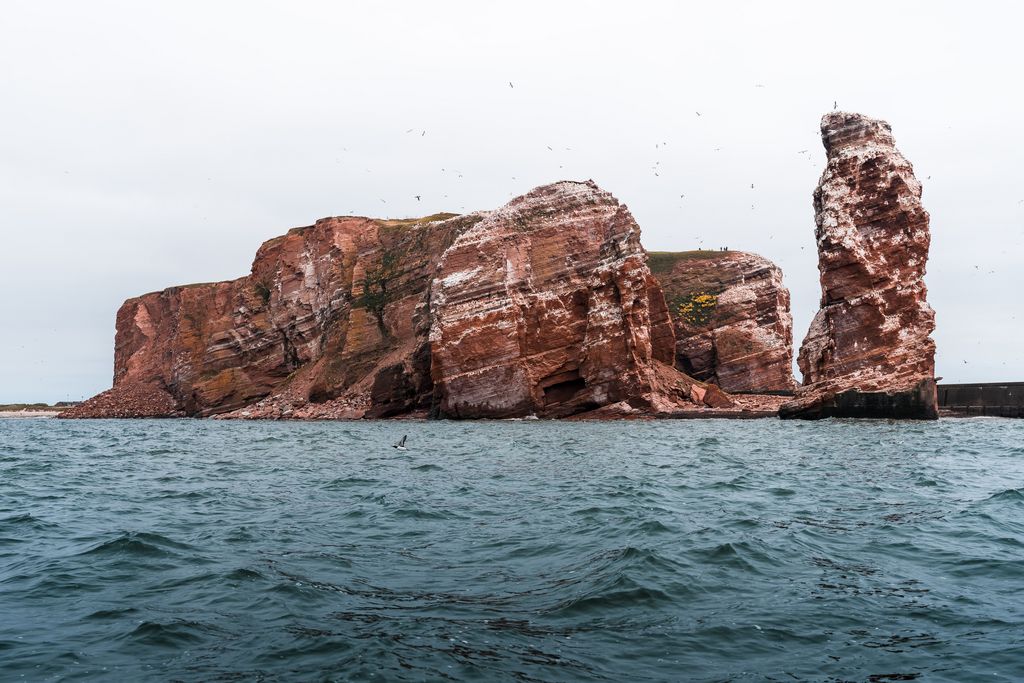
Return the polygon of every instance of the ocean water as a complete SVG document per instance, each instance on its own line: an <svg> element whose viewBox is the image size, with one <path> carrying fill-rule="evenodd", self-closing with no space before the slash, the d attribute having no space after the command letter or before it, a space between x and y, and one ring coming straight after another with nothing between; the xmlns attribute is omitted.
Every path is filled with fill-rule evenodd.
<svg viewBox="0 0 1024 683"><path fill-rule="evenodd" d="M248 423L244 422L0 420L0 680L118 681L1024 681L1024 421L973 419L933 423L728 421L679 421L618 423L480 422ZM407 452L390 446L408 433Z"/></svg>

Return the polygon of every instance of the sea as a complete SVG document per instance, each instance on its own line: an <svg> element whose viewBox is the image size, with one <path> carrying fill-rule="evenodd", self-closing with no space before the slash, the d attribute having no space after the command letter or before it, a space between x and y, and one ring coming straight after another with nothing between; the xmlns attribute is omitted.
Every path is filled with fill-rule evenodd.
<svg viewBox="0 0 1024 683"><path fill-rule="evenodd" d="M242 422L204 420L78 421L46 419L0 420L0 681L1024 681L1024 421L980 418L931 422L726 420L627 422L482 421ZM407 434L407 451L392 447Z"/></svg>

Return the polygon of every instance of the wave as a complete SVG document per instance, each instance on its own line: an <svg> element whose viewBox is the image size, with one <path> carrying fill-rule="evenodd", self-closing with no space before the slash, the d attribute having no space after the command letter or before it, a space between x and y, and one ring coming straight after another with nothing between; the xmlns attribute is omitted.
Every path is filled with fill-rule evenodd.
<svg viewBox="0 0 1024 683"><path fill-rule="evenodd" d="M160 534L147 532L125 532L115 538L105 541L78 554L85 556L127 555L143 557L163 557L175 555L174 550L188 550L193 548L187 544L178 542Z"/></svg>
<svg viewBox="0 0 1024 683"><path fill-rule="evenodd" d="M203 632L205 628L199 622L184 620L176 620L165 623L154 621L143 621L127 636L132 640L154 647L178 649L193 646L203 640Z"/></svg>
<svg viewBox="0 0 1024 683"><path fill-rule="evenodd" d="M380 483L377 479L354 477L335 478L324 486L325 489L332 490L343 489L370 485Z"/></svg>
<svg viewBox="0 0 1024 683"><path fill-rule="evenodd" d="M8 530L6 529L14 530L24 528L36 530L40 530L52 528L57 528L59 525L44 520L30 513L22 513L0 519L0 529Z"/></svg>
<svg viewBox="0 0 1024 683"><path fill-rule="evenodd" d="M625 575L615 578L611 583L588 594L570 598L545 611L546 614L564 617L591 614L604 614L607 610L652 608L673 603L674 598L658 587L645 585Z"/></svg>
<svg viewBox="0 0 1024 683"><path fill-rule="evenodd" d="M995 493L987 497L983 502L999 502L1018 503L1024 501L1024 488L1009 488Z"/></svg>

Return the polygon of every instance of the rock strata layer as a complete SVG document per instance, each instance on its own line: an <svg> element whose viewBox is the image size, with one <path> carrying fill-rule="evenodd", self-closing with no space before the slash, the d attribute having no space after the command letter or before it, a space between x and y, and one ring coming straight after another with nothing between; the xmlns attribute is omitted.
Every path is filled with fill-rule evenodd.
<svg viewBox="0 0 1024 683"><path fill-rule="evenodd" d="M349 217L323 219L262 244L248 276L233 281L175 287L127 300L117 314L113 389L66 412L66 417L145 416L161 413L136 400L141 393L167 396L171 407L162 414L200 416L239 411L237 416L296 417L386 415L429 406L431 393L427 339L430 324L426 292L433 277L437 256L451 243L456 233L481 218L474 215L459 217L447 214L411 221L391 221Z"/></svg>
<svg viewBox="0 0 1024 683"><path fill-rule="evenodd" d="M592 183L564 183L539 188L495 211L458 237L442 257L432 294L433 323L431 331L432 371L440 415L455 417L503 417L526 414L557 418L624 401L657 412L668 412L690 402L709 403L708 390L726 406L726 398L672 370L674 336L664 297L648 268L638 226L624 205Z"/></svg>
<svg viewBox="0 0 1024 683"><path fill-rule="evenodd" d="M651 254L651 269L661 285L674 323L676 341L674 357L677 368L699 380L711 382L730 393L761 393L792 394L796 387L792 374L792 318L790 310L790 295L782 280L782 271L772 262L755 254L733 251L701 251L686 252L657 252Z"/></svg>
<svg viewBox="0 0 1024 683"><path fill-rule="evenodd" d="M828 162L814 195L816 230L822 291L821 306L805 338L797 360L804 378L795 400L781 406L780 416L804 418L841 417L878 417L935 419L937 415L934 369L934 313L926 301L925 271L930 241L929 216L920 202L922 189L909 162L897 151L888 123L851 113L833 112L823 117L821 129Z"/></svg>
<svg viewBox="0 0 1024 683"><path fill-rule="evenodd" d="M541 187L496 211L399 221L351 217L327 218L262 244L248 276L225 282L175 287L127 300L117 314L113 388L63 413L62 417L217 416L243 418L352 418L409 415L460 417L567 416L617 403L648 415L709 408L733 409L733 401L717 387L693 380L672 367L674 336L663 293L647 267L637 226L625 206L592 183L563 182Z"/></svg>

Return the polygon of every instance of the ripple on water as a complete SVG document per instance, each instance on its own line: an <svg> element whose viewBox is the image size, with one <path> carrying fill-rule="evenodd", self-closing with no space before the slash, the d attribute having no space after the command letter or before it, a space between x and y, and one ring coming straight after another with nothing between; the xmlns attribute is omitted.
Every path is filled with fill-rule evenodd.
<svg viewBox="0 0 1024 683"><path fill-rule="evenodd" d="M1024 532L1019 455L1023 422L996 420L907 425L885 422L671 421L655 423L437 422L282 423L142 420L0 424L0 671L13 680L458 680L482 681L853 680L1022 680L1019 645L1024 619L1017 608ZM406 431L415 449L399 454L389 446Z"/></svg>

